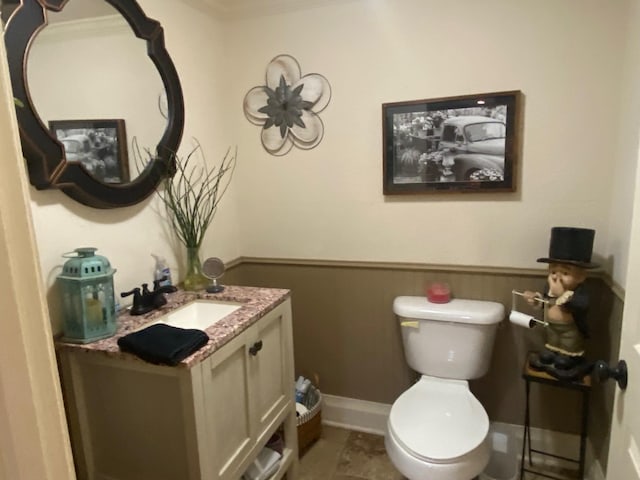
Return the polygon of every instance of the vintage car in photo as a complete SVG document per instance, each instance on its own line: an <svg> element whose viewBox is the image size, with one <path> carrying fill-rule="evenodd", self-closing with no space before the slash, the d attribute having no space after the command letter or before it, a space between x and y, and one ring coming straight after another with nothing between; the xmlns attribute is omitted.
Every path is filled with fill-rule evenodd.
<svg viewBox="0 0 640 480"><path fill-rule="evenodd" d="M489 117L479 116L461 116L448 118L444 121L438 151L442 167L443 180L456 181L502 181L504 177L506 126L503 121Z"/></svg>
<svg viewBox="0 0 640 480"><path fill-rule="evenodd" d="M102 180L105 175L105 165L103 161L99 159L94 149L92 149L90 140L88 136L83 134L73 134L65 137L60 140L65 150L67 161L76 161L81 163L86 169L86 170L97 178Z"/></svg>

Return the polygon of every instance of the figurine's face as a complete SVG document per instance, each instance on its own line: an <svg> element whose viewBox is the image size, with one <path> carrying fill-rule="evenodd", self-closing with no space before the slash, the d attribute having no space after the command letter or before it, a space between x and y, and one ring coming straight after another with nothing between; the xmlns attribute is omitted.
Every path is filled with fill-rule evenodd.
<svg viewBox="0 0 640 480"><path fill-rule="evenodd" d="M553 264L549 264L549 276L548 274L549 292L550 296L554 297L558 297L566 291L572 291L586 279L586 271L579 267L573 265L552 263Z"/></svg>

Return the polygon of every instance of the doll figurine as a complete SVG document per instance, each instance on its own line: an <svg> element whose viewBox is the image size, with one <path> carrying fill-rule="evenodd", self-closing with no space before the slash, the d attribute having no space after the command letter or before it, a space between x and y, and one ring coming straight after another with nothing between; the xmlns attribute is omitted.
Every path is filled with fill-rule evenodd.
<svg viewBox="0 0 640 480"><path fill-rule="evenodd" d="M547 285L544 294L537 292L527 291L523 293L529 304L537 306L546 303L545 326L545 344L543 349L530 360L531 368L544 371L559 379L570 381L581 378L591 369L585 357L585 340L588 336L587 314L588 308L588 296L584 282L587 276L587 270L598 266L590 261L595 231L590 229L567 227L554 227L551 231L549 258L541 258L536 261L550 264Z"/></svg>

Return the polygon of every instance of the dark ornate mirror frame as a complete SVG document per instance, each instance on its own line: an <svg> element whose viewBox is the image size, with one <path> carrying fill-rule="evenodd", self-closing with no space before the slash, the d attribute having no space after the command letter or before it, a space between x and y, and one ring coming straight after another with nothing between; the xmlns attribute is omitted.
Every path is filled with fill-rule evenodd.
<svg viewBox="0 0 640 480"><path fill-rule="evenodd" d="M137 37L146 40L148 54L158 70L167 94L168 111L167 126L156 150L156 156L134 180L125 184L107 184L93 178L80 163L66 160L63 146L45 126L35 110L30 97L26 74L28 51L37 33L47 25L46 10L60 11L69 0L22 0L7 24L4 36L6 45L10 74L14 95L24 106L16 107L21 142L31 184L38 190L53 188L59 189L72 198L88 206L99 208L115 208L136 204L154 192L164 177L175 173L175 156L182 137L184 122L184 106L181 85L174 65L165 48L163 30L159 22L148 18L135 0L104 0L119 11L129 24Z"/></svg>

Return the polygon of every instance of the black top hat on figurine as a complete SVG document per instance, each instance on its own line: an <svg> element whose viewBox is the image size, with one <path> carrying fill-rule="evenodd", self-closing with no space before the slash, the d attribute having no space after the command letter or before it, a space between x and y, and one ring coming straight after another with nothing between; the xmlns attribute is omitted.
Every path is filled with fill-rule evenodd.
<svg viewBox="0 0 640 480"><path fill-rule="evenodd" d="M549 250L549 257L539 258L536 262L551 263L568 264L577 266L581 268L590 269L596 268L600 265L591 262L592 253L595 234L595 230L586 228L568 227L553 227L551 230L551 236Z"/></svg>

